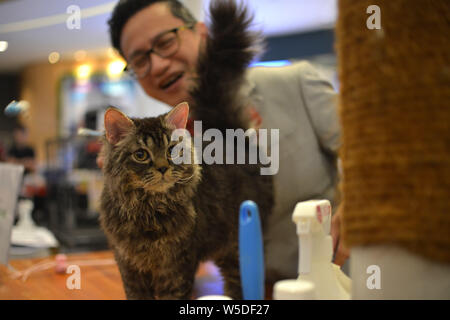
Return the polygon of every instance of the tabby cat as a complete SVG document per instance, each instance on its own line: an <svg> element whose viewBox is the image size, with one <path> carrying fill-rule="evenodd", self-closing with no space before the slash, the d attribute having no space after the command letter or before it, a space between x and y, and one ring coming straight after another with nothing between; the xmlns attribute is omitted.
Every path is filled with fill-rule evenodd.
<svg viewBox="0 0 450 320"><path fill-rule="evenodd" d="M108 109L105 115L104 160L103 168L105 180L101 201L100 223L115 254L128 299L191 299L195 273L200 261L213 260L220 269L225 285L225 294L235 299L243 298L239 270L238 233L239 222L238 215L240 203L245 200L254 200L258 204L263 224L273 205L272 177L260 175L260 165L175 164L172 158L172 149L178 141L171 141L171 133L178 128L185 128L189 113L188 103L182 103L166 114L155 118L131 119L116 109ZM247 128L244 107L246 101L239 96L239 88L243 81L246 68L254 56L257 38L248 28L251 21L244 6L239 7L231 1L215 1L211 6L211 25L210 34L198 62L196 84L191 93L194 102L191 112L195 119L203 121L203 129L216 128L223 131L227 128Z"/></svg>

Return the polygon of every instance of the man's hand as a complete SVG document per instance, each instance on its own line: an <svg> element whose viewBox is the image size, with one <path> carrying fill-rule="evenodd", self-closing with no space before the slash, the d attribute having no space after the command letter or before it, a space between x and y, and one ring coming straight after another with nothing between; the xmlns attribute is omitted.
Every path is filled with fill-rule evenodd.
<svg viewBox="0 0 450 320"><path fill-rule="evenodd" d="M341 240L340 234L341 220L343 205L341 204L332 218L331 225L331 234L333 242L333 250L335 253L335 258L334 263L340 266L342 266L348 258L350 254L349 250L344 246Z"/></svg>
<svg viewBox="0 0 450 320"><path fill-rule="evenodd" d="M104 159L101 153L100 152L97 156L96 161L97 166L101 169L103 168L104 160Z"/></svg>

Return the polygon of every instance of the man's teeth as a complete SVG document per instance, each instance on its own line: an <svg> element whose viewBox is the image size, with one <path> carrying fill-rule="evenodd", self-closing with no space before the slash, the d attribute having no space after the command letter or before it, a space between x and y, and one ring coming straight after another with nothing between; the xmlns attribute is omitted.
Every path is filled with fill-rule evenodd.
<svg viewBox="0 0 450 320"><path fill-rule="evenodd" d="M164 89L168 87L181 77L182 74L177 74L179 75L176 75L172 77L166 82L164 83L162 87L164 88Z"/></svg>

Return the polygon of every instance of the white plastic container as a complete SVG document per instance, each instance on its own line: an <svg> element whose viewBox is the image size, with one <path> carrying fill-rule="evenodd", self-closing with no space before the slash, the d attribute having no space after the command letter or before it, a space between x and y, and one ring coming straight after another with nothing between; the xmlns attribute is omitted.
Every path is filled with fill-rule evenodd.
<svg viewBox="0 0 450 320"><path fill-rule="evenodd" d="M276 282L274 286L273 292L273 300L315 300L316 296L315 287L313 283L309 281L301 281L294 279L292 280L284 280Z"/></svg>
<svg viewBox="0 0 450 320"><path fill-rule="evenodd" d="M335 300L342 299L350 299L351 280L340 270L340 268L332 263L332 240L330 235L331 219L331 206L329 200L309 200L311 201L301 202L296 205L292 218L297 226L297 234L299 238L299 277L295 280L284 280L276 283L274 287L274 299L331 299Z"/></svg>

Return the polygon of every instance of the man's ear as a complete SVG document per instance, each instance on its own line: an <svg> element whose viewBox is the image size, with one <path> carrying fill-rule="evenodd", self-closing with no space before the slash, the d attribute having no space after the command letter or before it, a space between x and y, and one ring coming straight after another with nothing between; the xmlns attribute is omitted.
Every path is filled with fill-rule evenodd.
<svg viewBox="0 0 450 320"><path fill-rule="evenodd" d="M189 106L187 102L182 102L175 107L165 116L165 120L168 125L177 129L185 129L189 113Z"/></svg>
<svg viewBox="0 0 450 320"><path fill-rule="evenodd" d="M104 116L104 120L105 132L108 142L114 145L118 143L134 126L133 121L127 117L127 116L117 109L112 107L108 108Z"/></svg>
<svg viewBox="0 0 450 320"><path fill-rule="evenodd" d="M205 24L206 23L201 22L197 22L195 25L195 27L200 36L204 39L206 39L209 33L208 28Z"/></svg>

